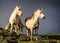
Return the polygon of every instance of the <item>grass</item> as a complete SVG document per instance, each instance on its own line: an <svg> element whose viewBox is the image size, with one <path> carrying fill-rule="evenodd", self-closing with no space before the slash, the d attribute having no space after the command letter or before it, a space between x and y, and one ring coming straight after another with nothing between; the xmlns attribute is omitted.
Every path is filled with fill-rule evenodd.
<svg viewBox="0 0 60 43"><path fill-rule="evenodd" d="M40 35L37 36L37 35L33 35L33 41L29 41L31 40L24 34L20 35L22 34L18 35L14 34L16 33L9 34L9 32L5 33L7 31L3 32L5 31L1 29L0 34L0 43L60 43L60 34L52 34ZM39 38L37 38L38 40L37 41L35 40L36 36Z"/></svg>
<svg viewBox="0 0 60 43"><path fill-rule="evenodd" d="M42 37L42 35L39 35L40 37L39 36L37 41L33 38L33 41L30 41L30 39L28 37L26 37L26 35L19 35L19 36L5 36L5 37L3 35L0 35L0 43L60 43L60 40L56 40L56 39L48 39L46 36L48 36L47 34L46 36L44 35L45 37ZM49 35L49 36L52 36L52 35ZM53 36L55 36L53 35ZM16 38L17 37L17 38Z"/></svg>

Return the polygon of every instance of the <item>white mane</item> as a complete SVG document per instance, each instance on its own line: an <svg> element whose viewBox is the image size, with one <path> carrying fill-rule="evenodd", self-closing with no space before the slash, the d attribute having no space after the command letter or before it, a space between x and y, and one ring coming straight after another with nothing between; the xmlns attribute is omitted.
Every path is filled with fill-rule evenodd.
<svg viewBox="0 0 60 43"><path fill-rule="evenodd" d="M17 13L17 5L16 7L12 13L9 19L9 21L15 19L15 17Z"/></svg>

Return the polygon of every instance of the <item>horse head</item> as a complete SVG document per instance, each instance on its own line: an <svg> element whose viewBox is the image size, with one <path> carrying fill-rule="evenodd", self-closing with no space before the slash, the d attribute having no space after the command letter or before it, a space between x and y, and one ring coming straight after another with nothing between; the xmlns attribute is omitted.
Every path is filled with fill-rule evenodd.
<svg viewBox="0 0 60 43"><path fill-rule="evenodd" d="M17 5L16 7L17 13L17 15L21 17L23 15L22 8L21 7Z"/></svg>
<svg viewBox="0 0 60 43"><path fill-rule="evenodd" d="M38 18L43 19L45 19L45 16L42 8L39 9L34 12L38 17Z"/></svg>

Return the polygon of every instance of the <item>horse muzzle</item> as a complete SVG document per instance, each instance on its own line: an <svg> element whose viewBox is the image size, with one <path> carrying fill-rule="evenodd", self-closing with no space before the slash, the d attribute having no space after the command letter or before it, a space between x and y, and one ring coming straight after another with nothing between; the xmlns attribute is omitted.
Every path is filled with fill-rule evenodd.
<svg viewBox="0 0 60 43"><path fill-rule="evenodd" d="M45 19L45 16L42 18Z"/></svg>

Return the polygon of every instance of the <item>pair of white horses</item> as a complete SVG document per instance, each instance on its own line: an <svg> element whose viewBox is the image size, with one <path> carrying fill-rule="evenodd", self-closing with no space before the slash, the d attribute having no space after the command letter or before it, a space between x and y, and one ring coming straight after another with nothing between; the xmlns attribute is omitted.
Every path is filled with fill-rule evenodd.
<svg viewBox="0 0 60 43"><path fill-rule="evenodd" d="M39 19L44 19L45 17L45 16L42 9L40 9L42 8L38 9L35 11L33 13L31 17L27 17L25 20L25 25L27 32L27 36L31 36L30 37L32 41L32 31L35 30L36 30L38 34L38 29L37 29L39 25ZM22 9L20 6L16 6L9 19L9 22L5 29L8 29L8 27L12 27L10 28L10 32L12 32L13 28L14 27L15 27L15 31L18 35L19 31L19 26L18 26L20 18L22 15L23 14ZM8 26L8 25L9 25L10 26Z"/></svg>

